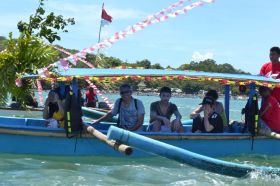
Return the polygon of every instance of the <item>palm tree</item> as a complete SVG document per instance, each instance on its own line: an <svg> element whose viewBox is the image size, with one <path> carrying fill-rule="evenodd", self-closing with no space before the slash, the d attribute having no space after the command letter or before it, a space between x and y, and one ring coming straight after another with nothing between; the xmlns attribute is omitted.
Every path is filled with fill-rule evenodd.
<svg viewBox="0 0 280 186"><path fill-rule="evenodd" d="M24 86L18 88L15 84L15 80L25 74L36 73L36 69L41 68L46 66L54 61L58 54L55 49L51 46L45 44L40 38L28 35L29 34L22 34L16 41L12 37L11 32L9 38L7 45L6 50L0 53L0 79L1 77L0 86L0 105L6 104L9 94L16 97L18 102L24 106L25 99L27 95L30 95L33 81L27 79L23 81Z"/></svg>

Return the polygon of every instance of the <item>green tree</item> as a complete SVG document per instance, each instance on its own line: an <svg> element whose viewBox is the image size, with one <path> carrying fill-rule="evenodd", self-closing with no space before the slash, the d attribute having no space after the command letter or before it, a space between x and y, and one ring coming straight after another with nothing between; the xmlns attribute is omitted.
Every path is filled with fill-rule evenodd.
<svg viewBox="0 0 280 186"><path fill-rule="evenodd" d="M151 67L151 62L147 59L143 59L145 60L138 61L136 62L136 66L140 67L144 67L146 69L150 69Z"/></svg>
<svg viewBox="0 0 280 186"><path fill-rule="evenodd" d="M16 87L15 82L16 78L24 74L36 73L37 68L41 68L51 63L55 58L59 54L50 46L44 44L40 38L24 34L23 34L16 40L12 39L12 34L10 34L7 46L5 51L0 53L0 77L2 80L0 83L1 92L0 90L0 104L6 104L8 94L10 93L11 95L16 97L19 102L23 105L27 95L30 95L30 90L32 87L32 80L24 80L23 82L24 86L20 87L21 88Z"/></svg>
<svg viewBox="0 0 280 186"><path fill-rule="evenodd" d="M26 73L36 73L37 69L44 67L48 65L57 59L58 53L54 48L44 43L42 39L47 39L51 43L56 40L60 40L60 36L58 35L58 31L67 32L66 27L69 24L73 24L75 23L73 18L64 19L62 15L57 16L52 12L45 16L45 11L43 8L44 4L44 0L39 0L39 5L36 11L35 15L30 15L28 23L21 21L18 24L18 28L21 34L17 39L12 39L12 33L10 33L8 41L2 42L5 38L1 37L0 40L0 47L4 45L6 50L0 53L0 76L2 80L0 84L1 91L0 92L0 104L5 104L9 93L17 98L17 100L22 105L24 105L26 96L30 94L30 90L32 86L32 81L28 80L24 80L24 86L20 88L16 87L15 82L16 78Z"/></svg>
<svg viewBox="0 0 280 186"><path fill-rule="evenodd" d="M241 73L245 73L244 71L240 70L236 70L232 65L227 63L221 64L216 64L216 61L211 59L208 59L203 61L197 62L192 61L188 64L183 64L178 68L181 70L191 70L208 72L212 72L227 73L235 73L239 74Z"/></svg>
<svg viewBox="0 0 280 186"><path fill-rule="evenodd" d="M38 37L47 39L50 43L54 42L55 40L59 40L61 39L58 33L58 31L67 32L69 31L65 28L68 24L74 25L72 24L75 24L74 18L70 18L64 19L62 15L56 15L52 12L47 15L45 15L45 11L43 7L44 5L44 0L39 0L39 5L36 11L35 15L31 15L29 18L29 22L28 23L23 21L18 22L18 28L21 33L25 33L31 35L37 36Z"/></svg>
<svg viewBox="0 0 280 186"><path fill-rule="evenodd" d="M5 37L1 36L0 37L0 51L4 50L6 47L7 43L7 39Z"/></svg>
<svg viewBox="0 0 280 186"><path fill-rule="evenodd" d="M156 63L150 66L152 67L150 68L155 69L163 69L163 67L158 63Z"/></svg>

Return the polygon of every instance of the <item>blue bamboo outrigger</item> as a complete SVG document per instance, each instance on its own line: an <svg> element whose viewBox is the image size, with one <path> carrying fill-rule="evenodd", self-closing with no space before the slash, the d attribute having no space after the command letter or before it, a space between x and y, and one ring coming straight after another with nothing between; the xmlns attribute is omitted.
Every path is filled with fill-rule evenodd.
<svg viewBox="0 0 280 186"><path fill-rule="evenodd" d="M99 140L85 132L81 137L66 139L64 129L60 128L45 128L46 121L42 119L9 117L0 117L0 152L9 153L39 154L50 155L65 155L116 156L120 157L124 155L107 146ZM254 136L254 144L252 147L252 136L249 132L242 133L238 128L235 132L213 133L191 133L191 125L184 125L185 132L180 134L176 133L156 132L146 132L147 125L144 125L142 130L138 134L158 140L190 151L208 156L215 157L244 154L255 154L280 155L280 149L275 147L279 146L280 141L271 137L261 136ZM184 79L192 79L204 81L215 81L225 83L225 109L227 118L230 118L229 113L229 100L230 85L239 84L245 84L250 86L250 96L254 95L255 91L255 86L262 85L269 86L280 85L280 81L273 79L260 76L237 74L212 73L189 71L167 70L143 69L71 69L61 73L57 81L73 79L84 77L95 78L101 78L128 77L140 77L157 78L166 77ZM103 122L93 126L99 131L105 134L111 125L116 125L116 123ZM135 157L141 157L150 156L150 154L135 149L131 156ZM37 75L28 75L24 78L36 78L48 80L48 77L40 77ZM85 125L90 125L90 123L85 123Z"/></svg>

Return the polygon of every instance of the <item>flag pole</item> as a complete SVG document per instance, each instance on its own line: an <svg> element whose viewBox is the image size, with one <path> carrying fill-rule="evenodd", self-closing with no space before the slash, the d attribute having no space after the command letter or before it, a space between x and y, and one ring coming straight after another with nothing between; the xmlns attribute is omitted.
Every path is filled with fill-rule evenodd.
<svg viewBox="0 0 280 186"><path fill-rule="evenodd" d="M100 42L101 36L102 21L101 19L100 24L100 25L98 37L98 44ZM98 48L96 56L96 61L95 59L96 63L96 66L100 66L98 64L99 52L100 48L99 50ZM102 17L102 13L104 8L104 2L102 5L101 17Z"/></svg>
<svg viewBox="0 0 280 186"><path fill-rule="evenodd" d="M102 21L100 21L99 35L98 40L98 44L100 41L101 33ZM102 5L102 12L104 7L104 2ZM101 14L102 16L102 13Z"/></svg>

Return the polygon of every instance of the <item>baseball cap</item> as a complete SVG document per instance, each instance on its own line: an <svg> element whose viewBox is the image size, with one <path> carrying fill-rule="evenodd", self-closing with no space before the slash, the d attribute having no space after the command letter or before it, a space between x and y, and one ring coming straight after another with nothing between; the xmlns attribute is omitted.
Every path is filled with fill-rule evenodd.
<svg viewBox="0 0 280 186"><path fill-rule="evenodd" d="M211 97L204 97L202 103L199 104L201 105L205 105L206 104L213 105L214 103L214 99Z"/></svg>

